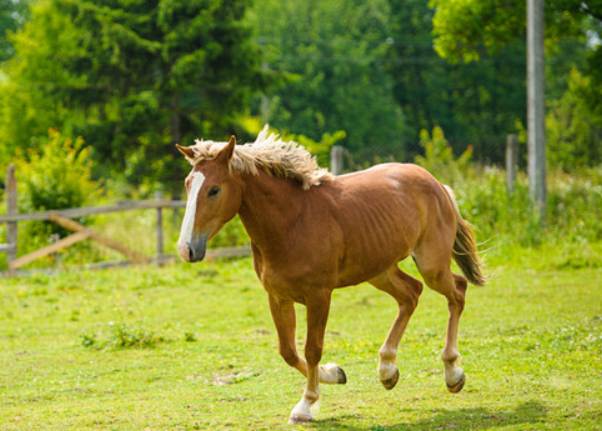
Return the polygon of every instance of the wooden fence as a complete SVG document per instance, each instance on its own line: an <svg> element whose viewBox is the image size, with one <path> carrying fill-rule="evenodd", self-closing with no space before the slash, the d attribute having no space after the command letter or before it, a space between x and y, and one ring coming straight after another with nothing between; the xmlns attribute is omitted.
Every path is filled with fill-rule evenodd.
<svg viewBox="0 0 602 431"><path fill-rule="evenodd" d="M185 201L165 200L158 194L155 199L122 201L111 205L54 210L30 213L19 213L17 206L17 184L14 166L10 165L7 171L5 186L7 211L5 215L0 215L0 223L6 223L6 244L0 244L0 252L7 253L8 270L4 275L14 275L23 267L38 259L57 252L78 242L89 239L94 241L119 253L125 257L126 261L110 262L102 262L87 266L91 268L126 265L132 263L136 264L153 263L161 264L173 259L176 256L164 254L163 215L163 209L185 208ZM73 219L87 216L141 209L154 209L156 213L156 256L150 257L130 248L123 244L79 223ZM22 256L18 256L18 223L25 221L51 221L74 233L49 245ZM207 260L222 257L230 257L245 256L250 254L250 247L229 247L207 250Z"/></svg>
<svg viewBox="0 0 602 431"><path fill-rule="evenodd" d="M154 262L160 264L174 258L174 255L166 255L164 251L163 220L163 208L185 208L185 201L164 200L159 193L150 200L124 201L111 205L65 209L22 214L18 214L17 199L17 184L14 166L10 165L7 170L6 181L6 215L0 215L0 223L6 223L7 227L6 244L0 243L0 253L6 253L9 267L7 274L11 275L24 266L40 258L59 251L80 241L91 239L122 254L128 260L116 262L103 262L87 266L92 268L125 265L131 263L147 263ZM154 209L156 213L156 252L154 257L145 256L106 236L101 233L86 227L72 219L80 217L139 209ZM17 257L18 245L18 222L49 220L74 233L47 246L25 255ZM506 146L507 189L510 194L514 190L517 170L518 141L516 135L508 135ZM206 258L233 257L250 255L250 247L230 247L208 250ZM335 175L342 173L344 169L343 162L345 151L342 147L332 146L330 156L330 169Z"/></svg>

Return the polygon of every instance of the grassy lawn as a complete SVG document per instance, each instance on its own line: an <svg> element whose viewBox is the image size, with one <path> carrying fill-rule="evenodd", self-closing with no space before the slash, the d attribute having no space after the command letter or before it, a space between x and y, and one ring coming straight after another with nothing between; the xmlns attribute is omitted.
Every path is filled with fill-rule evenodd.
<svg viewBox="0 0 602 431"><path fill-rule="evenodd" d="M257 281L249 258L235 261L189 265L179 264L163 268L145 267L0 280L0 430L130 429L134 430L223 429L292 429L286 422L291 408L300 399L304 378L285 364L277 354L276 341L264 291ZM322 386L321 411L311 428L329 430L602 429L602 270L598 268L566 269L533 265L519 259L511 263L491 265L492 280L483 288L470 287L460 330L460 348L467 377L466 387L458 396L447 393L439 353L442 349L448 310L444 298L426 288L401 345L398 361L401 377L396 389L386 392L376 377L377 353L397 309L391 298L367 285L335 291L323 360L337 362L345 369L349 382L343 386ZM298 308L300 340L304 332L304 309ZM534 252L530 262L543 260Z"/></svg>

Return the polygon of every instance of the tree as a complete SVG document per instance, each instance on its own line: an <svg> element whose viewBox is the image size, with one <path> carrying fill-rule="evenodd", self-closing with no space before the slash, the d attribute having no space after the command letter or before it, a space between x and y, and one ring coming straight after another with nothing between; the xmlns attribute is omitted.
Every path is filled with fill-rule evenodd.
<svg viewBox="0 0 602 431"><path fill-rule="evenodd" d="M0 0L0 62L4 61L12 56L13 52L13 48L8 39L8 34L18 29L26 19L28 0Z"/></svg>
<svg viewBox="0 0 602 431"><path fill-rule="evenodd" d="M550 103L550 108L546 120L548 155L548 159L551 165L568 170L588 165L602 162L602 124L591 121L592 114L587 102L591 85L589 77L585 77L574 68L569 77L569 88L562 97Z"/></svg>
<svg viewBox="0 0 602 431"><path fill-rule="evenodd" d="M555 128L547 131L552 138L551 150L563 148L563 153L586 154L593 157L588 163L598 163L602 160L597 156L598 152L583 152L583 142L590 142L602 125L602 45L599 40L602 29L602 3L596 0L547 0L546 5L545 39L546 49L546 92L549 106L547 124ZM524 44L526 28L525 23L525 0L471 0L457 1L431 0L430 4L437 10L433 18L436 51L444 58L453 62L479 62L487 57L519 44ZM567 138L572 131L582 130L581 137L574 140L575 150L567 150L567 145L572 145ZM576 86L576 75L571 75L573 68L584 78ZM558 160L555 154L550 154L551 160ZM568 168L567 163L560 163L563 167ZM584 82L589 88L583 88ZM582 88L577 93L576 87ZM584 161L578 157L574 159Z"/></svg>
<svg viewBox="0 0 602 431"><path fill-rule="evenodd" d="M392 96L393 81L384 67L388 44L388 9L386 0L367 2L356 0L317 1L295 0L284 2L277 0L267 0L257 3L252 16L257 35L265 51L264 67L279 78L279 84L267 92L257 110L262 117L272 125L295 134L303 134L318 141L325 133L343 130L346 134L344 144L353 154L356 161L373 161L377 156L394 155L401 159L405 157L405 148L409 140L405 119Z"/></svg>
<svg viewBox="0 0 602 431"><path fill-rule="evenodd" d="M500 144L504 142L506 133L513 128L516 120L524 118L524 78L515 71L524 68L525 56L523 45L512 45L495 53L484 55L480 63L466 64L448 62L441 58L433 48L433 17L435 13L424 0L389 0L390 9L389 20L391 43L387 58L389 72L394 82L394 96L408 118L413 132L412 154L420 152L419 133L421 129L429 130L441 125L456 152L460 153L471 143L474 147L475 156L480 160L500 161L503 156L503 149Z"/></svg>
<svg viewBox="0 0 602 431"><path fill-rule="evenodd" d="M74 136L82 135L93 148L93 154L102 169L95 172L97 176L121 176L134 183L150 180L168 181L181 176L173 170L182 163L173 153L173 142L190 142L196 137L206 135L225 135L233 126L237 113L244 112L248 96L262 85L259 54L244 19L247 2L243 0L194 0L183 2L172 0L42 0L33 4L30 21L13 38L16 54L5 69L10 80L1 88L3 103L0 119L1 138L18 146L29 144L52 126Z"/></svg>

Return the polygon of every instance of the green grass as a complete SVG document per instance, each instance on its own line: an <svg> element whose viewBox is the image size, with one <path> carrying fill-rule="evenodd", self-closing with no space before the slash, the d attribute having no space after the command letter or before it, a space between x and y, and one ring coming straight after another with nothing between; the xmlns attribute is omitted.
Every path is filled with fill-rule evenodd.
<svg viewBox="0 0 602 431"><path fill-rule="evenodd" d="M179 264L163 268L145 267L0 280L0 430L55 430L78 429L139 430L292 429L286 423L290 410L302 394L303 377L286 365L277 354L275 333L269 314L266 295L256 279L250 259L193 265ZM551 249L520 253L508 261L499 253L492 262L490 283L484 288L470 288L460 331L460 348L468 381L462 393L453 396L446 391L440 357L448 312L444 298L426 288L402 342L398 359L401 377L396 389L385 392L376 377L377 351L397 310L391 298L367 285L335 291L326 339L324 361L335 361L345 369L349 382L343 386L322 385L321 412L309 429L330 430L601 429L602 420L602 272L598 265L565 264ZM304 309L299 306L299 339L304 332Z"/></svg>

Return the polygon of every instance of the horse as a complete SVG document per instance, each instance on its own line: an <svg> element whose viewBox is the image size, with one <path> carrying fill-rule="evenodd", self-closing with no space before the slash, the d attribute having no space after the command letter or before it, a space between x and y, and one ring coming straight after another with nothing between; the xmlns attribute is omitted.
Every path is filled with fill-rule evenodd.
<svg viewBox="0 0 602 431"><path fill-rule="evenodd" d="M301 423L313 420L312 411L320 395L319 384L345 384L347 380L344 370L336 364L320 365L332 290L367 282L392 296L398 304L398 313L379 352L378 377L385 388L391 390L399 380L396 356L398 346L423 289L422 282L400 270L397 264L411 255L426 285L445 296L448 302L449 317L445 346L441 354L447 388L453 393L459 392L465 384L465 373L458 363L460 356L457 345L458 324L464 307L467 282L482 286L485 282L471 225L461 217L452 189L438 182L427 170L412 164L385 163L361 171L335 176L318 166L316 159L300 145L283 140L265 126L253 143L237 145L234 135L226 142L197 140L193 146L176 146L193 167L186 178L187 202L177 247L179 256L186 262L198 262L204 258L208 240L215 236L222 226L238 214L250 238L255 272L268 294L269 306L279 340L279 352L285 362L307 378L302 398L291 410L289 423ZM295 342L296 320L294 302L306 306L307 331L303 358L297 353ZM464 275L453 274L450 268L452 257Z"/></svg>

